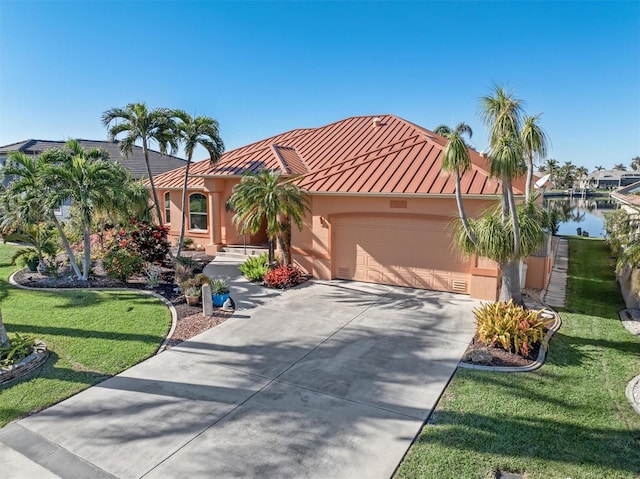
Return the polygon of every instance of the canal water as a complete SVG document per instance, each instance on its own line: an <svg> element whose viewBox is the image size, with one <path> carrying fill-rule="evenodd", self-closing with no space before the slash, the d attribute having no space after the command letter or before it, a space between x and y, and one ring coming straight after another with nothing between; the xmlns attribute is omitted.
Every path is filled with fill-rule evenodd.
<svg viewBox="0 0 640 479"><path fill-rule="evenodd" d="M578 228L588 233L590 237L605 237L604 222L604 214L612 211L618 208L617 202L609 197L597 197L573 198L563 197L561 198L545 198L543 205L544 208L557 208L561 213L562 221L559 226L558 235L576 235Z"/></svg>

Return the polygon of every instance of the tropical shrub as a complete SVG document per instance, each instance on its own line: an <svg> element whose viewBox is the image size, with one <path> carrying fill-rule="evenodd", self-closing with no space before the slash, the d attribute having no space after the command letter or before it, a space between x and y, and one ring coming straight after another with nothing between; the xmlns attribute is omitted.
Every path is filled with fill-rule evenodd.
<svg viewBox="0 0 640 479"><path fill-rule="evenodd" d="M268 287L282 289L294 286L305 281L304 275L300 269L293 265L278 265L277 267L268 271L264 276L265 283Z"/></svg>
<svg viewBox="0 0 640 479"><path fill-rule="evenodd" d="M16 264L22 267L26 266L28 263L35 262L39 262L39 256L37 252L34 248L24 248L17 250L10 260L12 260L12 264Z"/></svg>
<svg viewBox="0 0 640 479"><path fill-rule="evenodd" d="M132 219L130 228L126 229L122 228L115 233L114 239L120 248L125 248L139 254L145 262L160 262L164 261L169 251L169 243L167 238L169 227L153 225L143 221Z"/></svg>
<svg viewBox="0 0 640 479"><path fill-rule="evenodd" d="M251 281L255 282L262 281L265 275L269 270L269 257L267 253L257 256L252 256L239 266L240 271Z"/></svg>
<svg viewBox="0 0 640 479"><path fill-rule="evenodd" d="M542 317L541 311L527 310L511 301L507 302L484 303L479 308L473 309L476 322L476 332L479 340L487 345L493 346L497 344L504 349L527 357L533 345L542 341L544 337L544 329L551 321Z"/></svg>
<svg viewBox="0 0 640 479"><path fill-rule="evenodd" d="M107 251L103 260L103 267L108 275L116 279L125 283L133 276L141 274L144 269L145 262L139 253L130 250L126 248L119 249L116 245Z"/></svg>
<svg viewBox="0 0 640 479"><path fill-rule="evenodd" d="M180 256L175 259L174 272L174 278L176 283L180 285L184 281L192 277L193 277L196 265L191 257L186 257Z"/></svg>
<svg viewBox="0 0 640 479"><path fill-rule="evenodd" d="M16 333L5 346L0 347L0 366L5 367L16 363L27 357L33 351L34 345L34 339L26 335L23 335Z"/></svg>

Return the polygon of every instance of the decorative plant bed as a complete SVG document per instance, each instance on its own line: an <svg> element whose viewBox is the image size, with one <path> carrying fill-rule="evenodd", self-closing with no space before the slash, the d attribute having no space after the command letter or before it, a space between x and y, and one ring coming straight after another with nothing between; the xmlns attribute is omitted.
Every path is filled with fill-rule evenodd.
<svg viewBox="0 0 640 479"><path fill-rule="evenodd" d="M17 363L7 367L0 367L0 386L13 380L28 374L36 370L46 362L49 356L49 352L44 342L37 340L36 339L32 353Z"/></svg>
<svg viewBox="0 0 640 479"><path fill-rule="evenodd" d="M530 295L522 295L526 310L540 310L543 318L553 321L544 329L544 338L542 342L533 344L526 356L508 351L498 345L488 346L478 341L476 334L464 354L459 364L461 368L476 369L506 372L523 372L535 370L541 366L545 359L549 341L553 335L561 327L561 321L559 316L539 301L537 291Z"/></svg>

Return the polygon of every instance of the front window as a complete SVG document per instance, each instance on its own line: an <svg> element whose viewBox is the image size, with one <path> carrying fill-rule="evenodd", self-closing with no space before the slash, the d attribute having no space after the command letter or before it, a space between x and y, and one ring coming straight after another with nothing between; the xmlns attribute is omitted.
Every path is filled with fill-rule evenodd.
<svg viewBox="0 0 640 479"><path fill-rule="evenodd" d="M170 194L171 193L167 192L164 195L164 205L165 217L165 221L166 225L171 223L170 212Z"/></svg>
<svg viewBox="0 0 640 479"><path fill-rule="evenodd" d="M207 230L207 211L206 198L203 194L196 193L189 196L189 211L190 229Z"/></svg>

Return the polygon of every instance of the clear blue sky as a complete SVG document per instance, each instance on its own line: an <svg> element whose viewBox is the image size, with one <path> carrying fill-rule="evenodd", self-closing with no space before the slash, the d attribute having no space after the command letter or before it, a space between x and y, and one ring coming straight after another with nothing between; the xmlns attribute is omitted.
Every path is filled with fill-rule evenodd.
<svg viewBox="0 0 640 479"><path fill-rule="evenodd" d="M391 113L428 128L465 121L475 130L473 140L479 151L487 146L487 136L477 114L478 101L496 82L514 89L531 115L543 112L542 123L552 142L551 158L593 168L628 162L640 152L640 1L627 2L472 2L278 2L60 1L0 0L0 146L30 138L61 140L70 138L107 139L99 118L104 110L144 100L151 107L163 106L217 118L227 150L294 128L320 126L349 116Z"/></svg>

